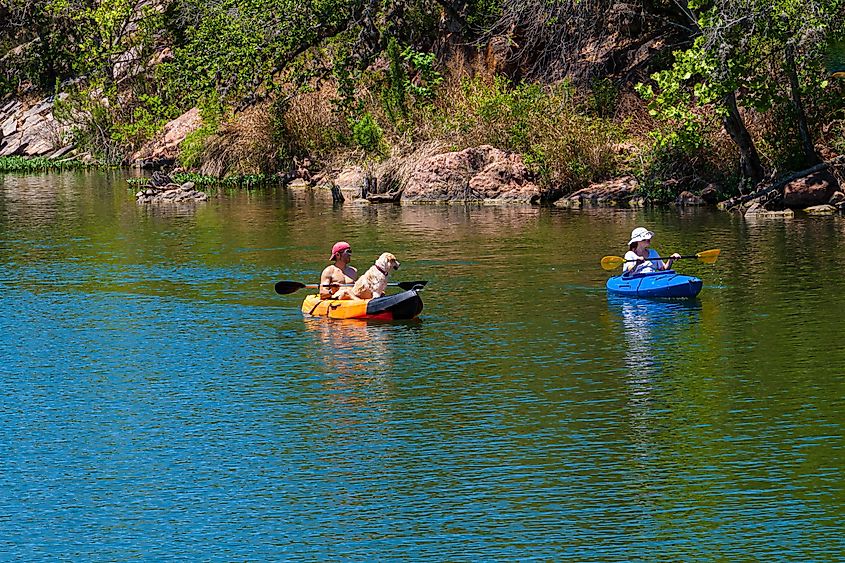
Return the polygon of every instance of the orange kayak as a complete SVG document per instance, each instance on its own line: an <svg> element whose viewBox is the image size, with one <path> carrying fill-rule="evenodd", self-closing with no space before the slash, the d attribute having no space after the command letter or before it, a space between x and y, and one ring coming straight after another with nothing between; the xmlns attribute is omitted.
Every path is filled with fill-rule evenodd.
<svg viewBox="0 0 845 563"><path fill-rule="evenodd" d="M317 295L309 295L304 300L301 309L305 315L327 317L335 319L363 319L396 320L412 319L419 315L423 308L422 300L416 290L409 290L400 293L367 300L350 300L322 299Z"/></svg>

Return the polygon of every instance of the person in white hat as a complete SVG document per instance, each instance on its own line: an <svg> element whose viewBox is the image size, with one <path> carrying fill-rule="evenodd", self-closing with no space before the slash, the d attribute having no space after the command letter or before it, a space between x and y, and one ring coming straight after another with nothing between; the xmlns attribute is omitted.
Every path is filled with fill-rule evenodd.
<svg viewBox="0 0 845 563"><path fill-rule="evenodd" d="M645 273L670 269L675 260L681 257L679 253L673 253L665 263L656 251L650 248L650 243L654 233L643 227L638 227L633 230L628 244L629 250L624 257L626 261L623 267L623 273Z"/></svg>

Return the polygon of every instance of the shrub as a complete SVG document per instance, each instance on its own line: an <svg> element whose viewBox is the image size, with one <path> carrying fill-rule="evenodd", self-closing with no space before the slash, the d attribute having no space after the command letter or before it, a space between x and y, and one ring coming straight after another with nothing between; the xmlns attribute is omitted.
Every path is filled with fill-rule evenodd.
<svg viewBox="0 0 845 563"><path fill-rule="evenodd" d="M524 162L539 174L541 183L548 187L575 189L615 173L620 165L612 146L622 137L621 128L606 119L586 116L577 100L573 87L566 82L550 86L534 84L514 84L502 77L495 77L491 80L473 79L452 84L443 91L430 125L417 122L429 139L445 138L457 149L486 144L523 154Z"/></svg>
<svg viewBox="0 0 845 563"><path fill-rule="evenodd" d="M369 113L365 113L359 120L353 122L351 127L352 131L352 138L355 144L370 153L385 154L387 150L384 139L384 133L382 129L375 120Z"/></svg>

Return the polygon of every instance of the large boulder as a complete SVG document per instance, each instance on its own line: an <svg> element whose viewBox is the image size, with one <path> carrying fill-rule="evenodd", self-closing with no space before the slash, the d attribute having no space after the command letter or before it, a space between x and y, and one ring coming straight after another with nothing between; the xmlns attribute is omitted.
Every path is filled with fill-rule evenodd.
<svg viewBox="0 0 845 563"><path fill-rule="evenodd" d="M827 169L792 181L784 187L784 206L792 208L804 208L818 205L827 204L833 195L840 188L836 179Z"/></svg>
<svg viewBox="0 0 845 563"><path fill-rule="evenodd" d="M642 205L643 201L639 194L639 184L636 178L632 176L623 177L600 183L596 183L575 192L556 201L555 206L567 208L596 207L637 207Z"/></svg>
<svg viewBox="0 0 845 563"><path fill-rule="evenodd" d="M144 165L171 162L175 160L179 153L179 146L189 134L197 130L203 124L199 109L195 107L173 120L167 123L159 134L131 156L130 161L140 165Z"/></svg>
<svg viewBox="0 0 845 563"><path fill-rule="evenodd" d="M524 164L520 155L498 149L487 144L455 152L450 152L422 158L413 166L406 179L401 201L412 202L492 202L537 203L541 196L540 188L534 181L533 175Z"/></svg>

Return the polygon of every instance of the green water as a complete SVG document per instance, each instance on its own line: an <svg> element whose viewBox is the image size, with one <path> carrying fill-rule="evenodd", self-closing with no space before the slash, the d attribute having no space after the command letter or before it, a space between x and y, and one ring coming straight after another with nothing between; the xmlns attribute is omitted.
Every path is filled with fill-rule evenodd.
<svg viewBox="0 0 845 563"><path fill-rule="evenodd" d="M138 207L121 174L78 173L0 178L0 364L3 455L0 459L0 553L17 560L510 560L581 561L753 560L834 561L843 554L845 357L841 341L845 220L839 217L752 222L707 210L569 211L526 207L332 206L327 195L285 191L233 192L194 207ZM316 281L334 241L350 241L356 267L366 268L382 250L394 253L403 264L395 279L428 279L420 321L404 323L362 323L303 318L298 306L304 294L274 295L275 280ZM652 246L664 253L723 249L715 266L684 260L676 269L703 278L705 288L695 301L670 303L607 298L600 257L623 254L630 230L641 224L656 232Z"/></svg>

